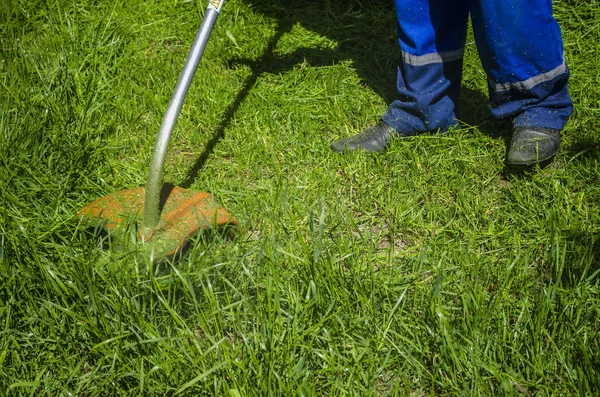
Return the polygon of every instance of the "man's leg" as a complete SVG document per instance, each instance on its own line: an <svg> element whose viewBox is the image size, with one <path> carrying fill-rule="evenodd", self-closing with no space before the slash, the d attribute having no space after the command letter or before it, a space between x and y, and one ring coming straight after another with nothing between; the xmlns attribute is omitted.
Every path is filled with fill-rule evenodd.
<svg viewBox="0 0 600 397"><path fill-rule="evenodd" d="M462 62L468 17L468 0L395 0L395 7L398 19L398 33L401 55L397 78L397 86L398 96L381 119L380 123L355 136L334 142L331 146L334 151L361 149L369 151L383 151L387 146L389 139L394 136L408 136L439 129L446 129L455 124L462 71Z"/></svg>
<svg viewBox="0 0 600 397"><path fill-rule="evenodd" d="M514 123L514 133L507 159L509 164L528 165L552 158L558 150L560 139L560 133L572 111L572 102L569 96L567 84L569 73L564 61L562 39L559 25L553 17L551 0L513 0L509 2L490 0L469 0L473 26L480 57L489 79L490 102L494 116L500 118L512 118Z"/></svg>

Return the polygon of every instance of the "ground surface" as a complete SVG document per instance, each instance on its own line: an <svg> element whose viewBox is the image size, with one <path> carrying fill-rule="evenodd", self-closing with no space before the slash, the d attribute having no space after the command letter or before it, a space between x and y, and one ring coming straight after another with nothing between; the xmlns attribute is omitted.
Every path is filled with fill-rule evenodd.
<svg viewBox="0 0 600 397"><path fill-rule="evenodd" d="M486 106L486 82L472 40L467 43L461 130L396 141L385 155L331 153L328 144L374 123L393 97L396 58L395 27L390 1L276 1L232 0L225 5L181 115L171 144L165 180L181 186L212 193L241 223L230 233L210 232L195 239L183 257L153 265L131 244L121 251L104 251L86 236L74 215L83 205L110 192L144 184L154 139L171 93L202 16L205 5L189 1L3 0L0 16L0 395L268 395L598 395L600 389L600 4L595 0L556 0L555 13L562 27L576 110L564 133L562 151L548 167L523 173L506 170L503 163L510 126L490 120Z"/></svg>

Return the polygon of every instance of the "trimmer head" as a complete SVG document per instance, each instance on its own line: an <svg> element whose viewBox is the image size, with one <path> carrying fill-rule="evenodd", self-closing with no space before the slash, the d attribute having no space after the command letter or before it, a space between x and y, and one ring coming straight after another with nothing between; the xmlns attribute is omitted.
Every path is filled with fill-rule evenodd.
<svg viewBox="0 0 600 397"><path fill-rule="evenodd" d="M154 258L163 258L171 256L179 251L189 238L197 234L201 231L220 226L237 224L236 220L224 209L216 204L211 194L202 192L196 192L174 186L170 184L164 184L161 190L160 201L160 220L157 228L149 230L142 225L142 218L144 207L145 189L142 187L119 191L95 200L80 210L78 214L88 224L105 229L109 235L120 232L124 233L134 227L136 231L138 239L152 251Z"/></svg>

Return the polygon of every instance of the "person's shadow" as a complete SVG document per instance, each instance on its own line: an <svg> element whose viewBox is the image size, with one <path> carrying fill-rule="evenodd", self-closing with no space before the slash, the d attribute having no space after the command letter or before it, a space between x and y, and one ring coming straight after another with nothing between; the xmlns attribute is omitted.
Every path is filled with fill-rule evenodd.
<svg viewBox="0 0 600 397"><path fill-rule="evenodd" d="M265 1L257 0L247 0L247 4L255 11L277 21L277 32L270 38L263 55L256 59L231 59L227 62L232 66L243 64L251 68L252 74L248 77L239 93L226 111L223 118L203 152L188 172L181 186L185 188L191 186L216 145L223 138L224 133L236 111L260 76L265 73L277 74L293 69L297 64L306 63L314 67L331 65L341 61L350 60L364 87L369 87L389 105L396 97L396 80L399 52L397 37L397 22L392 0L308 0L300 1L278 0ZM459 119L469 126L477 126L483 133L498 137L505 138L503 134L504 128L499 128L490 119L486 95L479 91L462 88ZM325 49L301 48L284 56L278 55L275 50L280 39L298 24L308 30L315 32L338 43L336 50Z"/></svg>

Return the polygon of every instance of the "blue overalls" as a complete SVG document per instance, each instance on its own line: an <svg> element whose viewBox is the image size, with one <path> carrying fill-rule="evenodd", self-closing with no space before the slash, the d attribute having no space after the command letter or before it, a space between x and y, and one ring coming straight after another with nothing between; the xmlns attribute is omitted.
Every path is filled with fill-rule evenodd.
<svg viewBox="0 0 600 397"><path fill-rule="evenodd" d="M563 47L559 25L553 17L551 0L394 0L399 24L398 35L401 52L397 81L398 96L381 119L406 135L446 128L457 124L456 115L462 72L462 64L469 13L472 22L475 39L482 65L488 77L488 85L492 114L498 118L512 118L515 127L542 127L562 130L573 109L567 86L569 72L563 57Z"/></svg>

